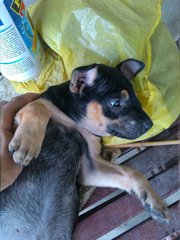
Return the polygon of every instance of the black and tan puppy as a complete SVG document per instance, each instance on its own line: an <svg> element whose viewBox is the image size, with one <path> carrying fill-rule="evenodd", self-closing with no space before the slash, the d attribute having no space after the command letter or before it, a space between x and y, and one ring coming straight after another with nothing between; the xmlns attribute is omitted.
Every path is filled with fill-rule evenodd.
<svg viewBox="0 0 180 240"><path fill-rule="evenodd" d="M117 166L101 159L101 151L100 136L114 135L123 138L134 139L145 133L152 126L152 122L142 108L133 90L130 80L144 67L144 63L131 59L120 64L117 68L108 67L104 65L98 64L78 68L74 70L70 81L60 85L51 87L37 100L24 107L16 116L16 121L19 125L11 142L9 148L16 163L26 166L13 185L1 192L0 229L0 239L7 240L50 240L71 239L73 229L78 213L78 196L76 182L86 185L121 188L130 193L135 193L145 207L155 219L166 222L169 218L168 211L161 199L154 191L141 173L124 166Z"/></svg>

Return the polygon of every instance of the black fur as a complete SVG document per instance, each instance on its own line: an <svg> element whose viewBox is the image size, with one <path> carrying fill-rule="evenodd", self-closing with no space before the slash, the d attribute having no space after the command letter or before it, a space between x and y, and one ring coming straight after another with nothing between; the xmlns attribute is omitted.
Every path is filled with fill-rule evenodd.
<svg viewBox="0 0 180 240"><path fill-rule="evenodd" d="M14 184L0 193L1 204L0 211L0 240L50 240L71 239L71 236L78 213L79 200L76 183L76 179L78 175L80 167L82 154L86 154L88 162L90 159L86 143L79 133L78 131L61 126L58 127L51 122L47 129L45 139L42 148L42 150L38 158L33 160L22 172Z"/></svg>
<svg viewBox="0 0 180 240"><path fill-rule="evenodd" d="M79 132L74 129L70 129L61 125L58 127L51 122L47 129L45 139L39 157L31 162L29 166L25 167L16 181L9 187L0 193L1 204L0 213L0 240L53 240L70 239L78 213L78 206L79 202L76 184L76 180L79 173L82 156L85 156L85 160L91 169L94 167L88 151L88 147L86 142ZM117 136L133 139L144 133L152 126L152 122L142 108L136 97L131 84L118 69L97 64L86 67L82 67L75 70L82 72L97 67L97 75L92 86L84 86L82 93L76 94L69 90L70 81L58 86L50 87L41 97L46 98L54 104L65 113L77 122L86 116L86 110L88 105L91 101L95 101L102 106L103 114L111 120L118 120L107 126L107 133ZM130 97L126 100L121 97L121 90L126 90ZM112 104L116 99L118 104L114 106ZM132 125L132 119L136 124ZM121 122L121 126L117 123Z"/></svg>
<svg viewBox="0 0 180 240"><path fill-rule="evenodd" d="M116 68L109 67L101 64L95 64L85 67L79 67L73 71L85 72L94 67L97 67L98 71L96 79L91 87L87 86L83 89L82 95L74 94L69 89L70 81L65 83L58 86L53 86L49 88L46 92L41 96L51 101L60 109L78 123L83 117L86 117L86 109L89 103L93 101L97 102L102 106L103 114L108 118L112 120L118 120L121 124L113 123L107 126L107 132L112 135L115 136L128 139L135 139L144 134L147 130L151 128L153 124L151 120L148 116L144 111L134 92L133 87L130 81ZM120 95L123 90L127 91L129 96L126 100ZM111 105L111 101L119 101L120 105L119 107L115 107ZM133 120L135 124L132 124L132 120Z"/></svg>

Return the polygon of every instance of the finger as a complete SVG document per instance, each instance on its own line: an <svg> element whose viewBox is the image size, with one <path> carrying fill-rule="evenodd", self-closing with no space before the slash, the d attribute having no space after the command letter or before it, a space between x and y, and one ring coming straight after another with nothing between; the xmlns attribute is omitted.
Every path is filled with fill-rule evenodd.
<svg viewBox="0 0 180 240"><path fill-rule="evenodd" d="M0 109L7 103L9 102L6 101L0 101Z"/></svg>
<svg viewBox="0 0 180 240"><path fill-rule="evenodd" d="M12 100L6 104L1 108L1 127L8 129L6 130L10 129L11 131L12 127L12 124L15 114L23 107L30 102L36 99L41 95L33 93L32 93L28 93L17 97L12 98Z"/></svg>
<svg viewBox="0 0 180 240"><path fill-rule="evenodd" d="M1 158L1 176L0 187L0 191L1 191L13 183L19 175L22 170L22 168L16 165L12 159L9 155L5 156L5 154L3 158Z"/></svg>

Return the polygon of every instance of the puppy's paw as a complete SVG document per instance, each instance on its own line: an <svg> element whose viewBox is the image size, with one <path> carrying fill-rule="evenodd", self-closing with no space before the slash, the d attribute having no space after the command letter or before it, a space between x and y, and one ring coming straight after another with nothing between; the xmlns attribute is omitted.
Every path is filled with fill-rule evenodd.
<svg viewBox="0 0 180 240"><path fill-rule="evenodd" d="M160 197L154 191L150 186L148 190L147 188L146 190L141 192L139 197L145 209L152 217L154 219L162 223L166 223L165 224L169 223L170 219L169 209L168 209L166 205Z"/></svg>
<svg viewBox="0 0 180 240"><path fill-rule="evenodd" d="M39 129L36 127L32 125L31 126L27 125L28 126L21 124L17 129L14 136L9 145L9 150L12 155L14 160L18 165L23 166L27 166L33 158L37 158L40 152L44 136L44 131L43 133L39 127Z"/></svg>
<svg viewBox="0 0 180 240"><path fill-rule="evenodd" d="M130 175L129 177L131 180L131 188L129 192L132 193L137 194L135 195L139 198L143 205L146 211L156 220L162 223L169 223L170 217L169 211L166 205L160 197L153 189L145 177L140 173L134 170L133 170Z"/></svg>

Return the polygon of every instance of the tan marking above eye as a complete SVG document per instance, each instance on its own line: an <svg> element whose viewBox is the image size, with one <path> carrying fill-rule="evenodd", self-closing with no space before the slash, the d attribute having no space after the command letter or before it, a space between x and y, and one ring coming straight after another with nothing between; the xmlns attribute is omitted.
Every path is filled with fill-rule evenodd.
<svg viewBox="0 0 180 240"><path fill-rule="evenodd" d="M121 96L126 100L130 99L129 98L129 95L127 90L122 90L121 92Z"/></svg>

